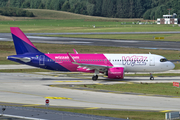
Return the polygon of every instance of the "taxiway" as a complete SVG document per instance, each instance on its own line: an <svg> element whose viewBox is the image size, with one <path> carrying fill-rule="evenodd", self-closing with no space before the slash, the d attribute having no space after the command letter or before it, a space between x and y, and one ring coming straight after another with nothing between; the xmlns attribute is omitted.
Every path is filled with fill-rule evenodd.
<svg viewBox="0 0 180 120"><path fill-rule="evenodd" d="M147 77L127 77L122 81L108 81L102 78L95 82L88 78L88 77L84 79L64 76L56 73L35 73L31 74L27 73L0 73L0 98L1 98L0 102L12 103L16 103L35 106L44 105L45 99L50 99L50 106L55 106L78 107L88 109L114 109L137 110L145 110L162 111L166 110L175 111L179 111L180 106L178 103L180 100L180 98L165 97L140 95L126 94L121 94L101 92L89 91L64 88L52 87L48 85L63 84L67 84L71 85L80 84L112 84L132 82L150 82ZM154 83L163 82L171 82L175 81L180 82L180 77L156 77Z"/></svg>
<svg viewBox="0 0 180 120"><path fill-rule="evenodd" d="M180 42L161 41L154 41L136 40L126 40L118 39L120 40L110 39L97 39L79 38L73 38L55 37L51 37L33 36L34 35L47 35L48 33L27 33L27 37L33 42L40 43L60 44L61 44L86 45L95 46L93 45L100 46L107 46L124 47L138 48L145 49L157 49L174 50L180 50ZM0 33L0 41L12 41L12 38L10 33ZM71 34L69 33L54 33L55 34ZM141 32L139 33L133 33L135 34L140 34ZM169 32L172 33L177 33L175 32ZM131 33L126 33L127 34L133 34ZM145 34L147 32L143 33L141 34ZM88 33L90 34L95 34L93 33ZM79 34L77 33L72 33L75 34ZM49 33L50 34L54 34L53 33ZM102 33L98 33L96 34L100 34ZM123 34L126 34L124 33L120 33ZM152 33L150 32L151 33L147 33L148 34ZM87 33L83 33L86 34L88 34ZM119 33L117 33L117 34L121 34ZM163 31L162 33L164 33ZM111 34L113 34L112 32Z"/></svg>

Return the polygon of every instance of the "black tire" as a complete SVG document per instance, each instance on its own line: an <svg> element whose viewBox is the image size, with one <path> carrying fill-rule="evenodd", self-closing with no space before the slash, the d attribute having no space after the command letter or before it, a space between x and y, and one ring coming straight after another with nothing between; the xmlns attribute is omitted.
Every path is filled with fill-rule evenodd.
<svg viewBox="0 0 180 120"><path fill-rule="evenodd" d="M96 81L98 79L98 75L96 75Z"/></svg>
<svg viewBox="0 0 180 120"><path fill-rule="evenodd" d="M92 79L94 81L96 81L98 78L97 74L96 76L93 76Z"/></svg>
<svg viewBox="0 0 180 120"><path fill-rule="evenodd" d="M154 77L150 77L150 80L154 80Z"/></svg>

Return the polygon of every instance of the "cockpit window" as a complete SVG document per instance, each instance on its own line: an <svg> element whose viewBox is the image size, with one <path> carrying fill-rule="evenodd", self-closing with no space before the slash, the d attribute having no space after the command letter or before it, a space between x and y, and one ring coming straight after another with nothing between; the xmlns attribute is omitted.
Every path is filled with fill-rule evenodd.
<svg viewBox="0 0 180 120"><path fill-rule="evenodd" d="M165 58L163 58L159 60L161 61L159 62L164 62L169 61Z"/></svg>

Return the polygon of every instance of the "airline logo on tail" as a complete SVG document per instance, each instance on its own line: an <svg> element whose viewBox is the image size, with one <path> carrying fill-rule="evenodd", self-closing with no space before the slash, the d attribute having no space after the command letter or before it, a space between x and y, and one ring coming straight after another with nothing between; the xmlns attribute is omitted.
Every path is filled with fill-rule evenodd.
<svg viewBox="0 0 180 120"><path fill-rule="evenodd" d="M10 27L10 28L12 35L16 51L17 54L32 53L39 53L39 51L37 49L25 35L18 27Z"/></svg>

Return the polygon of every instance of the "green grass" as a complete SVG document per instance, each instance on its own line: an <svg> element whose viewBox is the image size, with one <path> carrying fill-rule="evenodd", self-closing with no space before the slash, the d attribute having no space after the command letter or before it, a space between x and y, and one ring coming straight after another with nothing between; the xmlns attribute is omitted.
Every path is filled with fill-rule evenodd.
<svg viewBox="0 0 180 120"><path fill-rule="evenodd" d="M143 84L121 84L105 85L85 85L89 88L92 88L104 90L117 91L126 92L137 93L150 94L161 95L176 96L180 97L180 89L175 87L174 88L172 83L165 83L151 84L145 83ZM84 85L79 85L80 87L84 87Z"/></svg>
<svg viewBox="0 0 180 120"><path fill-rule="evenodd" d="M41 36L60 37L66 37L81 38L90 38L105 39L115 39L120 40L118 39L129 40L143 40L158 41L180 41L180 34L130 34L126 35L128 34L120 35L122 34L117 35L113 35L109 34L111 35L43 35ZM164 37L164 39L155 39L155 37Z"/></svg>
<svg viewBox="0 0 180 120"><path fill-rule="evenodd" d="M54 33L61 32L59 33L70 32L145 32L166 31L179 31L179 27L177 26L173 27L170 25L121 25L121 23L117 22L112 22L94 21L86 21L83 19L77 19L73 20L33 20L15 21L0 21L0 28L1 26L0 32L3 33L8 33L10 32L9 28L12 27L20 27L24 33ZM96 24L96 28L91 27Z"/></svg>
<svg viewBox="0 0 180 120"><path fill-rule="evenodd" d="M94 115L105 116L118 118L122 118L127 119L127 116L129 119L138 120L153 120L155 118L157 120L164 120L164 117L165 113L157 112L151 112L135 111L130 111L114 110L93 110L79 109L63 108L50 108L52 107L49 108L47 109L61 111L71 112L78 113L87 114ZM37 108L45 109L47 108L39 107Z"/></svg>
<svg viewBox="0 0 180 120"><path fill-rule="evenodd" d="M179 63L175 63L175 69L174 67L175 70L180 69L180 64Z"/></svg>
<svg viewBox="0 0 180 120"><path fill-rule="evenodd" d="M9 27L19 27L26 33L35 33L33 32L40 33L47 33L68 32L138 32L153 31L151 32L158 31L179 31L179 28L176 24L174 27L171 25L158 25L154 24L142 25L133 25L132 22L143 21L145 20L141 19L131 19L111 18L95 17L76 14L61 11L47 10L43 10L37 9L39 10L33 9L28 9L26 10L32 11L35 15L36 17L29 18L25 17L10 17L0 16L0 31L1 33L5 33L10 32ZM126 22L126 25L122 25L121 23L122 23ZM95 24L96 28L92 28Z"/></svg>

